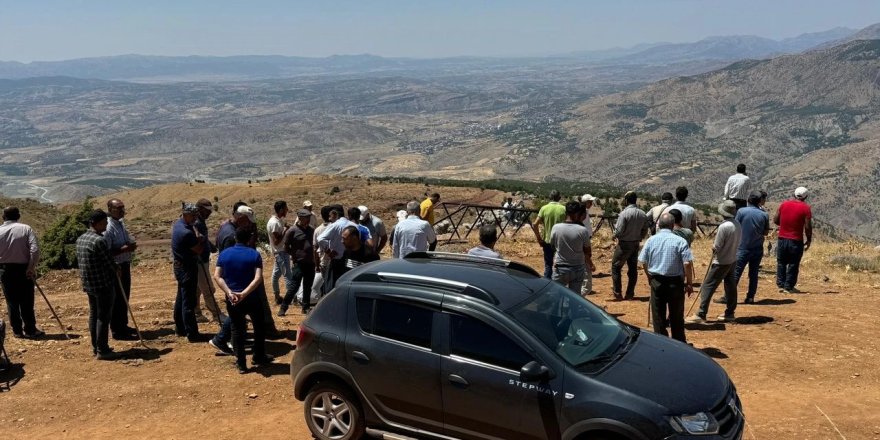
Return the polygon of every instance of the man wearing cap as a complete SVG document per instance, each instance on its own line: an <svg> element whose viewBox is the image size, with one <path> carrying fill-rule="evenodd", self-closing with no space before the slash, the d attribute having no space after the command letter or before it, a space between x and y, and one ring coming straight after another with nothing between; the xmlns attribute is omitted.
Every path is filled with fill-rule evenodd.
<svg viewBox="0 0 880 440"><path fill-rule="evenodd" d="M194 203L183 203L181 216L174 224L172 230L172 249L174 274L178 284L178 291L174 306L174 319L177 336L186 336L190 342L197 342L200 337L198 326L195 315L195 305L197 297L198 275L198 265L199 257L206 245L207 238L203 236L193 227L198 214L198 210Z"/></svg>
<svg viewBox="0 0 880 440"><path fill-rule="evenodd" d="M317 218L313 211L313 203L309 200L303 201L303 208L308 210L310 213L310 219L309 223L312 228L316 230L320 223Z"/></svg>
<svg viewBox="0 0 880 440"><path fill-rule="evenodd" d="M383 221L379 218L372 214L366 206L361 205L357 208L360 210L360 224L368 228L375 245L374 248L377 254L381 253L388 241L388 234Z"/></svg>
<svg viewBox="0 0 880 440"><path fill-rule="evenodd" d="M742 229L740 224L736 219L736 204L731 200L726 200L719 205L718 211L724 219L717 230L713 246L713 258L705 279L701 285L699 311L693 316L688 318L686 322L700 324L705 323L711 298L718 286L723 283L726 308L725 313L717 317L719 321L729 322L734 320L737 303L737 289L735 275L735 267L737 259L737 250L742 237Z"/></svg>
<svg viewBox="0 0 880 440"><path fill-rule="evenodd" d="M429 243L436 240L436 236L432 226L426 221L421 219L418 214L420 207L418 201L411 201L406 205L407 217L395 226L393 233L392 248L392 254L393 258L404 258L409 254L415 252L424 252L429 250Z"/></svg>
<svg viewBox="0 0 880 440"><path fill-rule="evenodd" d="M589 235L589 239L591 240L593 233L593 228L589 209L593 206L596 199L597 198L589 194L585 194L581 197L580 201L584 208L584 217L583 224L586 228ZM595 269L595 266L592 262L592 253L591 242L588 250L590 258L590 262L587 268L581 290L581 294L583 297L592 293L592 273Z"/></svg>
<svg viewBox="0 0 880 440"><path fill-rule="evenodd" d="M648 231L648 223L646 214L636 205L637 199L637 193L630 191L624 195L624 200L627 206L618 216L613 237L617 242L612 256L611 269L613 294L616 300L633 299L638 275L638 264L639 244ZM628 268L627 276L628 280L625 295L622 289L622 268L625 263Z"/></svg>
<svg viewBox="0 0 880 440"><path fill-rule="evenodd" d="M295 298L297 290L302 286L303 298L301 302L303 315L308 313L311 303L311 294L316 271L315 262L315 254L313 246L314 232L309 223L312 213L304 208L297 211L297 222L287 230L283 238L283 243L286 251L293 260L291 283L279 309L278 316L285 316L288 309Z"/></svg>
<svg viewBox="0 0 880 440"><path fill-rule="evenodd" d="M198 291L196 302L196 311L197 321L201 321L208 322L204 318L200 309L200 302L199 298L204 298L205 306L213 316L218 323L222 323L225 316L221 311L214 295L214 287L211 275L210 266L210 255L217 252L217 248L211 241L206 239L204 247L198 261L198 283L197 287ZM206 223L213 211L213 205L209 200L202 198L196 204L198 211L198 215L194 227L202 236L209 237L209 231Z"/></svg>
<svg viewBox="0 0 880 440"><path fill-rule="evenodd" d="M109 360L115 358L113 351L108 344L109 328L113 305L117 289L118 266L109 249L107 242L102 235L107 227L107 214L99 209L92 212L88 219L88 230L78 237L75 248L82 287L83 291L87 294L89 306L89 329L93 355L99 360Z"/></svg>
<svg viewBox="0 0 880 440"><path fill-rule="evenodd" d="M125 213L125 205L120 199L112 199L107 202L109 216L106 231L102 234L119 268L121 286L123 290L115 289L117 296L113 303L110 328L113 339L120 340L136 340L137 336L134 329L128 326L128 314L127 301L130 297L131 287L131 256L137 245L129 234L123 220ZM123 294L125 298L118 297Z"/></svg>
<svg viewBox="0 0 880 440"><path fill-rule="evenodd" d="M36 268L39 261L40 253L36 235L30 226L20 223L20 210L16 207L8 207L3 210L3 223L0 227L0 280L6 301L10 324L15 337L36 337L44 334L41 330L37 329L34 308L34 281L36 277Z"/></svg>
<svg viewBox="0 0 880 440"><path fill-rule="evenodd" d="M746 168L745 164L739 163L736 169L736 174L729 177L724 189L724 199L734 201L738 209L746 207L747 202L747 198L751 191L751 184L750 177L746 175Z"/></svg>
<svg viewBox="0 0 880 440"><path fill-rule="evenodd" d="M646 213L648 218L649 226L652 235L656 233L656 225L659 219L659 216L663 213L665 209L673 203L673 195L669 192L664 192L661 196L661 203L658 205L653 207Z"/></svg>
<svg viewBox="0 0 880 440"><path fill-rule="evenodd" d="M286 201L279 200L274 203L274 213L267 223L267 231L269 240L274 256L274 263L271 278L274 298L277 305L282 304L283 298L280 294L280 285L279 281L282 276L284 277L287 291L290 291L292 283L291 275L290 258L289 254L286 252L283 241L284 235L288 228L283 219L287 216L288 210Z"/></svg>
<svg viewBox="0 0 880 440"><path fill-rule="evenodd" d="M735 271L735 278L737 286L747 264L749 268L748 274L749 280L747 293L743 304L753 304L758 285L758 276L760 264L763 257L763 248L765 236L769 233L770 227L768 214L759 208L762 195L760 191L752 191L749 195L748 206L737 210L736 221L742 226L742 237L737 252L737 261Z"/></svg>
<svg viewBox="0 0 880 440"><path fill-rule="evenodd" d="M812 239L812 218L811 207L806 202L808 191L806 187L798 187L794 193L794 198L783 202L779 207L774 217L774 223L779 226L777 233L778 237L777 246L777 272L776 283L782 293L801 293L796 287L798 279L800 262L804 252L809 249Z"/></svg>
<svg viewBox="0 0 880 440"><path fill-rule="evenodd" d="M550 243L550 235L554 225L565 221L565 207L559 201L562 195L556 190L552 190L549 196L551 201L540 208L535 221L532 226L538 244L542 247L544 264L544 278L551 279L552 277L553 263L555 254L555 250Z"/></svg>

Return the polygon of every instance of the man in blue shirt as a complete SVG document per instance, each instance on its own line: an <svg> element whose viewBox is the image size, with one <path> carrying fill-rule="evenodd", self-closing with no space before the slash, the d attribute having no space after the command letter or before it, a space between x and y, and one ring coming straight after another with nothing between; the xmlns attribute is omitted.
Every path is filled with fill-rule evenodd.
<svg viewBox="0 0 880 440"><path fill-rule="evenodd" d="M758 276L759 268L763 255L764 238L770 231L769 215L759 207L763 194L759 191L752 191L748 197L748 206L737 211L736 221L740 223L742 231L742 237L737 252L737 258L735 270L735 278L737 285L747 264L748 268L749 285L744 304L753 304L758 285Z"/></svg>
<svg viewBox="0 0 880 440"><path fill-rule="evenodd" d="M686 343L684 327L684 314L685 292L689 296L693 294L692 282L693 278L693 257L689 247L684 239L672 233L675 220L670 214L666 213L661 215L657 225L658 233L647 240L638 257L651 288L651 312L654 332L668 337L666 329L667 316L673 339Z"/></svg>
<svg viewBox="0 0 880 440"><path fill-rule="evenodd" d="M246 317L250 317L253 326L254 340L252 362L256 365L270 364L273 358L265 353L265 322L263 318L263 305L259 297L259 290L263 283L262 272L262 259L259 253L247 245L254 233L248 228L238 228L235 233L236 244L222 251L218 257L214 275L216 283L225 294L228 314L232 324L232 338L237 368L241 374L247 373L247 368L244 345L247 327Z"/></svg>
<svg viewBox="0 0 880 440"><path fill-rule="evenodd" d="M200 338L197 321L195 315L195 304L197 299L198 269L199 257L205 245L206 237L202 236L193 226L198 214L198 208L193 204L186 202L183 206L181 216L173 225L172 234L173 271L178 284L178 290L173 313L177 336L186 336L190 342L197 342Z"/></svg>
<svg viewBox="0 0 880 440"><path fill-rule="evenodd" d="M116 289L116 297L113 303L110 327L113 340L138 340L134 329L128 326L128 310L127 306L131 291L131 264L132 254L137 246L124 224L125 206L120 199L111 199L107 203L109 217L106 230L103 235L111 254L118 265L120 272L120 282L122 290ZM119 296L124 294L125 298Z"/></svg>

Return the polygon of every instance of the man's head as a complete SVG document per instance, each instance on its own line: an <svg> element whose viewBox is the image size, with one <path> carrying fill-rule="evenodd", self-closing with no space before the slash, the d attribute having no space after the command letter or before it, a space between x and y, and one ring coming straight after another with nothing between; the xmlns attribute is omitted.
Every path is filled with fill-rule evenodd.
<svg viewBox="0 0 880 440"><path fill-rule="evenodd" d="M321 206L320 213L323 223L327 223L331 222L330 218L331 206L327 205L322 207ZM308 208L304 208L309 210L310 211L312 210Z"/></svg>
<svg viewBox="0 0 880 440"><path fill-rule="evenodd" d="M795 191L794 193L794 197L799 200L803 201L807 199L809 194L808 193L808 189L805 187L798 187Z"/></svg>
<svg viewBox="0 0 880 440"><path fill-rule="evenodd" d="M188 226L194 224L198 216L198 209L195 204L191 203L183 203L181 210L181 217Z"/></svg>
<svg viewBox="0 0 880 440"><path fill-rule="evenodd" d="M484 224L480 229L479 233L479 237L480 243L484 246L489 248L493 248L498 239L496 226L493 224Z"/></svg>
<svg viewBox="0 0 880 440"><path fill-rule="evenodd" d="M242 206L248 206L245 202L241 201L237 201L233 206L232 211L233 216L237 213L238 209Z"/></svg>
<svg viewBox="0 0 880 440"><path fill-rule="evenodd" d="M759 206L761 202L762 196L762 195L760 191L751 191L748 197L748 204L754 206Z"/></svg>
<svg viewBox="0 0 880 440"><path fill-rule="evenodd" d="M347 250L358 250L361 245L359 229L355 226L348 226L342 230L341 236L343 244Z"/></svg>
<svg viewBox="0 0 880 440"><path fill-rule="evenodd" d="M309 200L307 200L303 202L303 207L311 212L313 209L313 205L311 201Z"/></svg>
<svg viewBox="0 0 880 440"><path fill-rule="evenodd" d="M762 207L766 202L768 197L768 193L766 191L762 190L760 192L761 195L760 204Z"/></svg>
<svg viewBox="0 0 880 440"><path fill-rule="evenodd" d="M676 188L675 195L676 200L680 202L685 202L688 196L688 189L684 186L678 186L680 187Z"/></svg>
<svg viewBox="0 0 880 440"><path fill-rule="evenodd" d="M297 225L302 228L304 227L309 226L311 218L311 211L305 208L300 208L302 209L297 210Z"/></svg>
<svg viewBox="0 0 880 440"><path fill-rule="evenodd" d="M18 208L13 206L4 208L3 213L3 217L2 217L4 221L18 221L20 218L20 212Z"/></svg>
<svg viewBox="0 0 880 440"><path fill-rule="evenodd" d="M348 210L348 219L353 222L357 224L359 224L361 219L361 212L359 208L355 207L350 207Z"/></svg>
<svg viewBox="0 0 880 440"><path fill-rule="evenodd" d="M664 192L661 196L661 202L669 204L673 203L674 199L672 193L668 192Z"/></svg>
<svg viewBox="0 0 880 440"><path fill-rule="evenodd" d="M345 211L343 206L338 204L333 204L335 205L330 205L329 218L330 222L334 222L341 218L345 216Z"/></svg>
<svg viewBox="0 0 880 440"><path fill-rule="evenodd" d="M407 215L419 215L420 211L420 206L418 202L416 201L411 201L407 203L406 207L406 211Z"/></svg>
<svg viewBox="0 0 880 440"><path fill-rule="evenodd" d="M558 190L555 190L555 189L551 191L549 197L551 201L557 202L561 199L561 195Z"/></svg>
<svg viewBox="0 0 880 440"><path fill-rule="evenodd" d="M584 206L579 202L575 201L571 201L565 204L565 209L566 217L570 220L574 222L579 222L583 221L583 214L585 211Z"/></svg>
<svg viewBox="0 0 880 440"><path fill-rule="evenodd" d="M197 201L196 204L199 212L199 216L203 221L208 219L213 211L213 205L208 199L202 198Z"/></svg>
<svg viewBox="0 0 880 440"><path fill-rule="evenodd" d="M125 214L125 205L121 200L117 199L112 199L107 202L107 205L109 216L117 220L124 218Z"/></svg>
<svg viewBox="0 0 880 440"><path fill-rule="evenodd" d="M288 207L286 201L280 200L275 202L273 207L277 217L282 218L286 216L288 212Z"/></svg>
<svg viewBox="0 0 880 440"><path fill-rule="evenodd" d="M736 169L737 173L745 174L746 172L746 165L741 163L739 164L738 164Z"/></svg>
<svg viewBox="0 0 880 440"><path fill-rule="evenodd" d="M581 197L580 202L584 205L586 209L590 209L597 198L589 194L585 194Z"/></svg>
<svg viewBox="0 0 880 440"><path fill-rule="evenodd" d="M438 203L440 201L440 197L439 193L434 192L436 193L431 194L430 198L434 204Z"/></svg>
<svg viewBox="0 0 880 440"><path fill-rule="evenodd" d="M676 209L673 209L669 210L668 214L672 216L674 220L674 225L679 226L681 225L683 219L683 215L680 210Z"/></svg>
<svg viewBox="0 0 880 440"><path fill-rule="evenodd" d="M661 215L658 221L658 229L665 229L672 230L675 224L675 219L670 213L666 213Z"/></svg>
<svg viewBox="0 0 880 440"><path fill-rule="evenodd" d="M251 228L243 227L238 227L235 231L235 237L236 243L240 243L245 244L249 242L252 238L254 233Z"/></svg>
<svg viewBox="0 0 880 440"><path fill-rule="evenodd" d="M723 218L728 219L735 218L737 210L736 203L732 200L725 200L719 204L718 209L719 214L721 214Z"/></svg>
<svg viewBox="0 0 880 440"><path fill-rule="evenodd" d="M367 222L367 221L371 220L371 215L368 208L363 205L357 206L360 211L360 219L361 223Z"/></svg>
<svg viewBox="0 0 880 440"><path fill-rule="evenodd" d="M628 191L624 196L624 200L627 205L632 205L636 203L637 201L637 194L633 191Z"/></svg>
<svg viewBox="0 0 880 440"><path fill-rule="evenodd" d="M108 215L104 211L100 209L95 209L89 216L87 220L88 226L97 233L101 234L106 231L107 225L107 221Z"/></svg>
<svg viewBox="0 0 880 440"><path fill-rule="evenodd" d="M233 218L234 222L237 227L242 227L247 226L251 224L255 224L255 215L253 209L245 205L243 205L238 207Z"/></svg>

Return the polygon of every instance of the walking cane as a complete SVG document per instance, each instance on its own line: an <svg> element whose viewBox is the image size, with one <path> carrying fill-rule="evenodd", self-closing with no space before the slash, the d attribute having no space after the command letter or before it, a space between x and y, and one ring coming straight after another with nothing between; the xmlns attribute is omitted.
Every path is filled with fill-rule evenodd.
<svg viewBox="0 0 880 440"><path fill-rule="evenodd" d="M140 331L135 317L133 311L127 298L120 278L118 274L114 274L117 281L117 284L120 290L120 295L125 302L130 316L134 325L140 343L143 347L147 349L152 349L145 342Z"/></svg>
<svg viewBox="0 0 880 440"><path fill-rule="evenodd" d="M216 301L216 297L214 295L215 291L209 277L208 272L204 265L200 264L198 265L202 268L201 273L205 276L206 280L206 285L208 285L210 293L215 304L218 308L219 313L219 305ZM220 318L219 314L212 312L219 325L222 327L222 321Z"/></svg>
<svg viewBox="0 0 880 440"><path fill-rule="evenodd" d="M707 268L707 270L701 283L701 290L702 288L702 283L704 283L706 278L708 275L710 268L711 270L712 261L714 258L715 254L715 250L713 249L712 257L710 258L710 262ZM685 316L690 316L691 312L700 296L699 294L696 294L695 298L687 312Z"/></svg>
<svg viewBox="0 0 880 440"><path fill-rule="evenodd" d="M39 285L37 283L35 278L33 282L35 286L38 290L45 301L51 312L67 339L69 340L71 339L60 319L49 301L47 297Z"/></svg>

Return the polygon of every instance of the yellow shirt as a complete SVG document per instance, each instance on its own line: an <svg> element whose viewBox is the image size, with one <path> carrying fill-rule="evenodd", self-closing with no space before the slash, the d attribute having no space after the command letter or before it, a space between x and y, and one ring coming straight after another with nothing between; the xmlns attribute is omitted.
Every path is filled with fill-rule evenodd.
<svg viewBox="0 0 880 440"><path fill-rule="evenodd" d="M424 220L433 225L435 221L434 210L434 204L431 198L426 198L420 205L420 217Z"/></svg>

